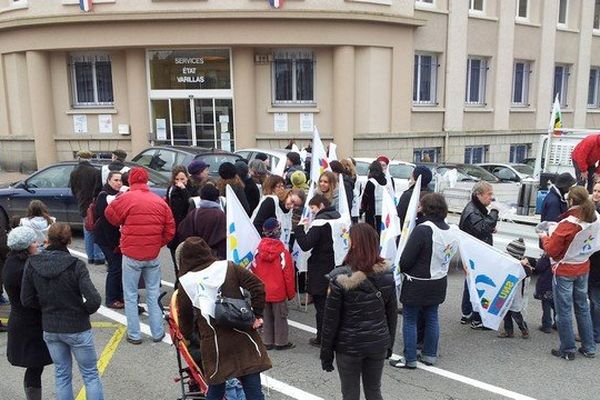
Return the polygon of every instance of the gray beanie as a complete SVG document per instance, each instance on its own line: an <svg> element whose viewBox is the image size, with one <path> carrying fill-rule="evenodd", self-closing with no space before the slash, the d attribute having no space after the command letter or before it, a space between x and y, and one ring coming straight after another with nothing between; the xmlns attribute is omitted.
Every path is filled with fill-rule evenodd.
<svg viewBox="0 0 600 400"><path fill-rule="evenodd" d="M31 245L36 242L37 238L36 232L30 227L19 226L11 230L8 234L7 241L7 245L11 250L15 251L19 251L27 249Z"/></svg>

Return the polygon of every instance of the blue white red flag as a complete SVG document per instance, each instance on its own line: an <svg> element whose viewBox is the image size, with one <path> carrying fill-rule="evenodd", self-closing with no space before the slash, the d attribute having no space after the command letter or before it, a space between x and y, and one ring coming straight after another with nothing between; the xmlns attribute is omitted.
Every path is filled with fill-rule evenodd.
<svg viewBox="0 0 600 400"><path fill-rule="evenodd" d="M269 0L269 4L274 8L281 8L283 6L284 0Z"/></svg>
<svg viewBox="0 0 600 400"><path fill-rule="evenodd" d="M92 6L93 0L79 0L80 8L82 11L87 12L91 11L92 10Z"/></svg>

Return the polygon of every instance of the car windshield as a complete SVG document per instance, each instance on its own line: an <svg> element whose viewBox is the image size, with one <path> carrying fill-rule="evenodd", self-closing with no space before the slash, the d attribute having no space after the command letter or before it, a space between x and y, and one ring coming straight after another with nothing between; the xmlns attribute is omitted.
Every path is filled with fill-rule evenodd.
<svg viewBox="0 0 600 400"><path fill-rule="evenodd" d="M523 164L521 165L512 165L513 168L518 172L522 174L529 175L533 175L533 171L534 172L532 167L528 165Z"/></svg>
<svg viewBox="0 0 600 400"><path fill-rule="evenodd" d="M236 161L241 159L241 157L237 155L229 154L208 154L204 155L199 155L194 158L197 160L201 160L209 165L209 176L218 176L218 171L221 164L228 162L235 164Z"/></svg>
<svg viewBox="0 0 600 400"><path fill-rule="evenodd" d="M410 178L415 167L409 164L391 164L389 167L391 176L394 178L401 179L410 179Z"/></svg>
<svg viewBox="0 0 600 400"><path fill-rule="evenodd" d="M464 165L459 168L462 172L470 176L483 180L490 182L496 182L499 180L494 175L487 171L482 168L474 166L468 165Z"/></svg>

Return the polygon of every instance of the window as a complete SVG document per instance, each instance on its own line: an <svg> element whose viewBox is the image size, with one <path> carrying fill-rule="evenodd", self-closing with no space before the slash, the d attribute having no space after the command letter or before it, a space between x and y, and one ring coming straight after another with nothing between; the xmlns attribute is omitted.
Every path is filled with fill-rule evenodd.
<svg viewBox="0 0 600 400"><path fill-rule="evenodd" d="M433 6L434 4L434 0L415 0L416 4L429 6Z"/></svg>
<svg viewBox="0 0 600 400"><path fill-rule="evenodd" d="M473 57L468 57L467 73L466 94L466 98L465 100L467 104L478 105L485 105L485 96L487 69L487 60L483 58Z"/></svg>
<svg viewBox="0 0 600 400"><path fill-rule="evenodd" d="M588 108L599 108L598 93L598 86L600 75L600 68L596 67L592 67L590 70L589 82L588 93L588 98L587 102Z"/></svg>
<svg viewBox="0 0 600 400"><path fill-rule="evenodd" d="M567 106L567 91L568 87L569 67L568 65L555 65L554 87L553 94L551 101L555 100L557 93L559 97L559 101L561 106Z"/></svg>
<svg viewBox="0 0 600 400"><path fill-rule="evenodd" d="M438 63L436 55L416 54L414 58L414 70L413 93L413 103L418 104L436 104L437 100L436 95L437 91L436 87Z"/></svg>
<svg viewBox="0 0 600 400"><path fill-rule="evenodd" d="M423 163L428 162L437 163L441 153L441 148L415 148L413 151L413 163Z"/></svg>
<svg viewBox="0 0 600 400"><path fill-rule="evenodd" d="M596 0L595 3L594 12L593 29L595 30L599 30L600 28L600 0Z"/></svg>
<svg viewBox="0 0 600 400"><path fill-rule="evenodd" d="M484 0L468 0L470 1L469 8L470 11L476 11L483 12L484 10Z"/></svg>
<svg viewBox="0 0 600 400"><path fill-rule="evenodd" d="M487 146L466 146L464 154L464 163L469 164L474 164L481 163L486 161L487 150Z"/></svg>
<svg viewBox="0 0 600 400"><path fill-rule="evenodd" d="M71 56L71 73L72 79L73 101L73 106L102 106L113 105L114 100L113 95L111 61L109 55L97 54L94 55L75 55Z"/></svg>
<svg viewBox="0 0 600 400"><path fill-rule="evenodd" d="M528 17L528 9L529 1L527 0L518 0L517 7L517 16L518 18L527 19Z"/></svg>
<svg viewBox="0 0 600 400"><path fill-rule="evenodd" d="M68 188L70 174L75 166L71 164L54 166L53 166L37 173L31 177L26 182L28 187L41 189L62 188Z"/></svg>
<svg viewBox="0 0 600 400"><path fill-rule="evenodd" d="M566 25L568 20L568 0L559 0L559 9L558 20L558 24L562 25Z"/></svg>
<svg viewBox="0 0 600 400"><path fill-rule="evenodd" d="M514 144L510 146L510 150L509 163L521 163L528 157L530 146L530 144Z"/></svg>
<svg viewBox="0 0 600 400"><path fill-rule="evenodd" d="M278 104L301 103L314 103L314 60L312 51L308 50L280 50L275 52L272 71L273 89L273 103Z"/></svg>
<svg viewBox="0 0 600 400"><path fill-rule="evenodd" d="M528 106L528 94L529 84L530 66L529 62L525 61L515 61L514 65L513 76L513 81L512 104L522 106Z"/></svg>

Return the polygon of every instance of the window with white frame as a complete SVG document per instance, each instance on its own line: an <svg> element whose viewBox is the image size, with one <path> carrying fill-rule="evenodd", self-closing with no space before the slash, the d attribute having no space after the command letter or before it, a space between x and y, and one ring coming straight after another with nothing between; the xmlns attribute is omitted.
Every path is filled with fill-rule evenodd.
<svg viewBox="0 0 600 400"><path fill-rule="evenodd" d="M312 50L300 49L281 49L274 52L274 60L272 66L272 78L273 104L310 104L314 103L314 58Z"/></svg>
<svg viewBox="0 0 600 400"><path fill-rule="evenodd" d="M510 150L509 163L521 163L528 157L531 146L530 144L514 144L510 146Z"/></svg>
<svg viewBox="0 0 600 400"><path fill-rule="evenodd" d="M464 163L469 164L474 164L481 163L486 161L487 150L487 146L466 146L464 153Z"/></svg>
<svg viewBox="0 0 600 400"><path fill-rule="evenodd" d="M588 91L588 97L587 104L588 108L599 108L598 94L600 74L600 67L592 67L590 70L589 82Z"/></svg>
<svg viewBox="0 0 600 400"><path fill-rule="evenodd" d="M560 105L564 107L567 105L568 80L569 76L569 66L562 64L556 64L555 67L554 82L554 86L553 95L551 101L555 101L554 100L558 94Z"/></svg>
<svg viewBox="0 0 600 400"><path fill-rule="evenodd" d="M567 25L568 17L568 0L559 0L558 24L563 25Z"/></svg>
<svg viewBox="0 0 600 400"><path fill-rule="evenodd" d="M600 0L595 0L594 14L593 27L594 30L600 30Z"/></svg>
<svg viewBox="0 0 600 400"><path fill-rule="evenodd" d="M437 163L441 155L441 147L437 147L433 148L413 148L413 163L423 163L428 162Z"/></svg>
<svg viewBox="0 0 600 400"><path fill-rule="evenodd" d="M415 54L414 59L413 101L414 104L437 104L437 71L438 67L437 60L437 56L433 54Z"/></svg>
<svg viewBox="0 0 600 400"><path fill-rule="evenodd" d="M474 105L485 105L486 85L486 81L488 68L487 63L487 59L480 57L469 57L467 61L467 72L466 93L465 100L467 104Z"/></svg>
<svg viewBox="0 0 600 400"><path fill-rule="evenodd" d="M512 102L513 105L522 106L528 106L529 77L530 75L530 63L527 61L515 60L513 71Z"/></svg>
<svg viewBox="0 0 600 400"><path fill-rule="evenodd" d="M111 60L108 54L75 54L71 56L71 78L73 97L73 106L111 106L114 102L112 80L112 73Z"/></svg>
<svg viewBox="0 0 600 400"><path fill-rule="evenodd" d="M521 19L528 19L529 13L529 8L528 10L529 5L529 1L527 0L518 0L517 7L517 14L516 16Z"/></svg>
<svg viewBox="0 0 600 400"><path fill-rule="evenodd" d="M420 5L433 6L435 1L436 0L415 0L415 3Z"/></svg>
<svg viewBox="0 0 600 400"><path fill-rule="evenodd" d="M469 10L472 11L483 12L484 10L484 0L469 0L470 4L469 5Z"/></svg>

